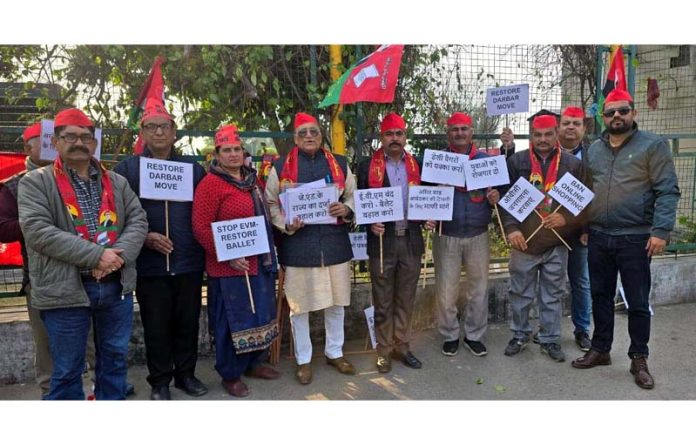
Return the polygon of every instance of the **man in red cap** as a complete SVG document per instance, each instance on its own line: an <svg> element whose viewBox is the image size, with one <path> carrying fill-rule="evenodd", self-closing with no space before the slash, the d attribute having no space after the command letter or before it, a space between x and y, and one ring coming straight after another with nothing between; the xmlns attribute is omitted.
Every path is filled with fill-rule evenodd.
<svg viewBox="0 0 696 445"><path fill-rule="evenodd" d="M309 384L312 379L312 347L309 329L309 312L323 309L326 335L325 354L327 363L343 374L355 375L355 368L343 357L344 327L344 306L350 305L350 263L352 256L348 224L352 219L355 182L345 157L334 154L322 147L322 134L317 119L305 113L297 113L294 122L294 146L290 152L273 163L266 186L265 195L269 206L273 224L281 233L277 240L278 262L285 267L285 293L290 309L290 315L297 366L296 377L301 384ZM329 215L338 219L336 224L305 225L298 217L286 225L284 211L281 207L279 196L281 191L298 184L315 182L322 179L337 186L339 199L328 207Z"/></svg>
<svg viewBox="0 0 696 445"><path fill-rule="evenodd" d="M588 256L594 326L591 349L584 356L573 361L571 366L582 369L611 364L610 353L613 341L614 313L614 297L616 293L617 273L620 273L627 303L628 329L631 341L628 353L631 360L630 371L639 387L651 390L654 386L654 380L648 369L647 363L651 316L649 301L651 282L650 261L652 256L662 252L674 226L680 193L670 148L664 139L652 133L639 130L634 120L637 114L632 97L625 91L616 89L607 95L602 113L606 131L588 148L588 161L595 196L589 207L589 227Z"/></svg>
<svg viewBox="0 0 696 445"><path fill-rule="evenodd" d="M500 193L495 189L469 191L464 187L455 187L454 204L452 221L442 221L442 233L435 234L433 240L437 302L437 321L438 329L444 340L442 351L443 355L452 356L457 354L461 337L464 346L475 356L483 356L487 354L487 349L482 340L487 329L488 311L488 293L489 243L488 226L491 221L491 209L498 201ZM462 112L455 112L448 118L447 127L448 151L455 153L467 155L470 160L489 157L484 151L479 151L473 141L474 128L471 116ZM465 313L458 317L458 306L460 281L462 265L467 272L466 303ZM463 321L463 327L459 322L460 317Z"/></svg>
<svg viewBox="0 0 696 445"><path fill-rule="evenodd" d="M377 357L376 365L379 372L386 373L391 370L391 356L395 357L411 368L420 369L423 365L410 351L411 321L420 269L420 259L424 251L424 245L420 224L416 221L408 221L405 217L402 221L372 224L367 233L367 249L369 260L373 302L375 309L374 316ZM406 125L404 119L396 113L389 113L382 120L380 128L381 147L371 157L361 162L358 172L358 189L399 186L402 191L404 209L408 209L408 186L420 184L420 166L414 157L406 151ZM380 264L380 236L383 237L382 256L382 271Z"/></svg>
<svg viewBox="0 0 696 445"><path fill-rule="evenodd" d="M32 306L39 310L48 334L53 368L49 392L44 399L84 400L82 375L90 325L94 330L96 357L95 397L100 400L120 400L126 397L127 352L131 333L133 310L132 293L135 287L135 261L148 231L145 213L125 179L119 175L105 170L93 156L97 146L93 124L83 112L75 108L62 111L55 116L53 142L59 155L53 164L28 172L18 186L19 221L25 239L29 262Z"/></svg>
<svg viewBox="0 0 696 445"><path fill-rule="evenodd" d="M5 243L20 241L22 247L23 269L22 288L27 298L27 307L34 343L34 366L37 384L41 387L42 396L48 395L52 366L49 349L47 334L38 310L31 305L31 292L29 282L28 262L26 248L19 224L17 200L17 191L19 183L26 173L51 163L40 159L40 145L41 123L37 122L25 129L22 136L24 147L24 151L27 156L25 162L26 169L6 181L0 190L0 242Z"/></svg>
<svg viewBox="0 0 696 445"><path fill-rule="evenodd" d="M529 321L529 311L534 298L538 296L540 332L538 336L542 353L547 355L556 362L562 362L566 359L560 345L562 305L561 301L565 291L565 279L567 264L567 249L552 229L565 239L579 226L581 221L547 195L555 183L568 171L581 182L585 182L585 170L580 160L560 149L556 118L551 115L538 115L532 122L530 149L516 153L507 160L511 184L524 177L545 195L544 199L522 224L505 211L501 212L507 237L512 249L509 262L510 284L510 302L512 317L510 325L513 335L505 350L505 356L514 356L521 352L529 342L532 331ZM526 241L541 223L544 227L527 243Z"/></svg>
<svg viewBox="0 0 696 445"><path fill-rule="evenodd" d="M147 215L149 230L137 264L138 274L136 291L144 333L147 363L149 374L147 379L151 387L151 400L171 400L169 385L173 378L175 386L190 396L198 397L207 393L207 387L195 377L198 347L199 320L201 305L203 272L205 264L204 252L194 237L192 227L192 202L151 200L140 198ZM114 171L124 176L134 190L140 191L140 157L193 164L193 190L205 176L205 170L193 159L183 157L173 148L176 137L176 124L162 102L152 101L146 105L141 122L142 137L145 146L141 155L127 157L115 167Z"/></svg>

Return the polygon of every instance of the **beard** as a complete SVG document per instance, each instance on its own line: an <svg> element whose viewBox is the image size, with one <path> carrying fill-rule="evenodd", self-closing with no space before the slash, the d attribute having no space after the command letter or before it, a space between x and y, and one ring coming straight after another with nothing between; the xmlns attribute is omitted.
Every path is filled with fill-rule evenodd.
<svg viewBox="0 0 696 445"><path fill-rule="evenodd" d="M613 122L609 125L607 129L610 134L616 135L623 134L630 131L633 127L633 123L631 121L630 123L623 121L621 121L621 125L619 126L613 126Z"/></svg>

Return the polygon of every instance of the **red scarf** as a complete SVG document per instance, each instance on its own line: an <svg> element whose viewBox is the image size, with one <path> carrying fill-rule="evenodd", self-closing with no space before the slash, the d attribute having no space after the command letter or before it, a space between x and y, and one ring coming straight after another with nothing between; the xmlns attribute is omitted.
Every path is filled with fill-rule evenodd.
<svg viewBox="0 0 696 445"><path fill-rule="evenodd" d="M280 174L280 188L282 190L289 185L297 183L298 173L298 157L299 149L296 145L287 156ZM336 159L331 152L323 148L319 149L322 151L327 160L333 181L337 186L339 190L339 195L342 193L345 187L345 176Z"/></svg>
<svg viewBox="0 0 696 445"><path fill-rule="evenodd" d="M555 156L555 160L553 159L547 171L546 179L543 176L543 172L541 164L537 156L534 152L533 146L529 148L529 153L531 164L531 172L529 180L532 185L545 194L545 198L536 208L544 217L551 213L553 200L548 194L555 184L557 180L561 155L560 145L557 142L549 156L551 157Z"/></svg>
<svg viewBox="0 0 696 445"><path fill-rule="evenodd" d="M112 246L118 238L118 220L115 208L115 204L112 184L105 168L100 164L98 164L101 171L101 180L102 194L101 205L98 216L98 223L97 230L91 242L104 246ZM67 174L64 170L61 158L58 156L54 162L53 170L59 192L68 212L72 219L78 234L82 239L90 240L89 230L80 207L73 187Z"/></svg>
<svg viewBox="0 0 696 445"><path fill-rule="evenodd" d="M479 189L477 190L469 191L469 195L470 199L473 203L479 203L483 202L485 198L485 194L483 189ZM472 161L478 152L478 151L474 143L472 141L469 156L469 160ZM455 189L462 192L467 192L467 188L463 187L455 186ZM459 154L465 154L460 152L454 148L449 146L450 151Z"/></svg>
<svg viewBox="0 0 696 445"><path fill-rule="evenodd" d="M386 156L383 148L381 147L378 151L374 153L369 165L368 184L369 188L378 188L383 186L384 182L386 166ZM405 164L406 168L408 185L420 185L420 172L417 162L414 157L407 152L403 150Z"/></svg>

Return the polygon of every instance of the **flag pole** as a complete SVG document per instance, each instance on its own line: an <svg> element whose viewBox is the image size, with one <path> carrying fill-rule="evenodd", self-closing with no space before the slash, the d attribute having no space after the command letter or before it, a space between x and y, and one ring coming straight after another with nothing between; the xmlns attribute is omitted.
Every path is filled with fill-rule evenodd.
<svg viewBox="0 0 696 445"><path fill-rule="evenodd" d="M169 201L165 200L165 235L169 240L169 209L168 202ZM170 273L170 256L168 253L166 256L166 271Z"/></svg>

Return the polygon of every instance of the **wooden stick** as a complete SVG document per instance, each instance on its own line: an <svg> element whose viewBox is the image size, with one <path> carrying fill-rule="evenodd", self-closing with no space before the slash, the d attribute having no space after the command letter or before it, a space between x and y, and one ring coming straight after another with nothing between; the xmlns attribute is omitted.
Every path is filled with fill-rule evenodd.
<svg viewBox="0 0 696 445"><path fill-rule="evenodd" d="M543 228L543 221L541 221L539 227L524 241L528 243L530 239L542 228ZM534 211L541 220L543 220L543 218L539 211L535 208ZM560 206L559 205L549 216L555 213L559 210Z"/></svg>
<svg viewBox="0 0 696 445"><path fill-rule="evenodd" d="M252 313L255 314L255 307L253 297L249 276L247 271L245 271L245 275L249 296L249 300L251 305Z"/></svg>
<svg viewBox="0 0 696 445"><path fill-rule="evenodd" d="M382 277L383 273L383 235L381 232L379 236L380 252L380 274Z"/></svg>
<svg viewBox="0 0 696 445"><path fill-rule="evenodd" d="M506 235L504 229L500 215L500 211L496 203L494 206L496 212L497 220L498 220L502 236L503 239L506 245L509 245L507 238L506 240Z"/></svg>
<svg viewBox="0 0 696 445"><path fill-rule="evenodd" d="M568 244L560 235L555 229L550 229L558 238L570 252L572 249ZM526 241L527 243L531 237L535 234L543 227L543 223L537 229ZM558 206L549 216L556 213L560 208L560 206ZM534 209L534 211L541 219L542 217L543 216L539 213L537 209Z"/></svg>
<svg viewBox="0 0 696 445"><path fill-rule="evenodd" d="M428 250L429 238L430 230L426 230L425 248L424 257L424 261L422 269L423 281L422 288L425 288L426 284L426 271L428 255Z"/></svg>
<svg viewBox="0 0 696 445"><path fill-rule="evenodd" d="M284 328L284 275L285 273L282 267L279 267L278 276L276 310L276 322L278 326L278 336L274 339L269 356L269 362L273 365L279 364L281 346Z"/></svg>
<svg viewBox="0 0 696 445"><path fill-rule="evenodd" d="M165 235L168 239L169 237L169 216L168 205L168 201L165 200ZM169 272L170 270L170 256L168 253L166 256L166 271Z"/></svg>
<svg viewBox="0 0 696 445"><path fill-rule="evenodd" d="M438 235L441 236L442 234L442 226L443 224L442 219L439 223L439 230Z"/></svg>

